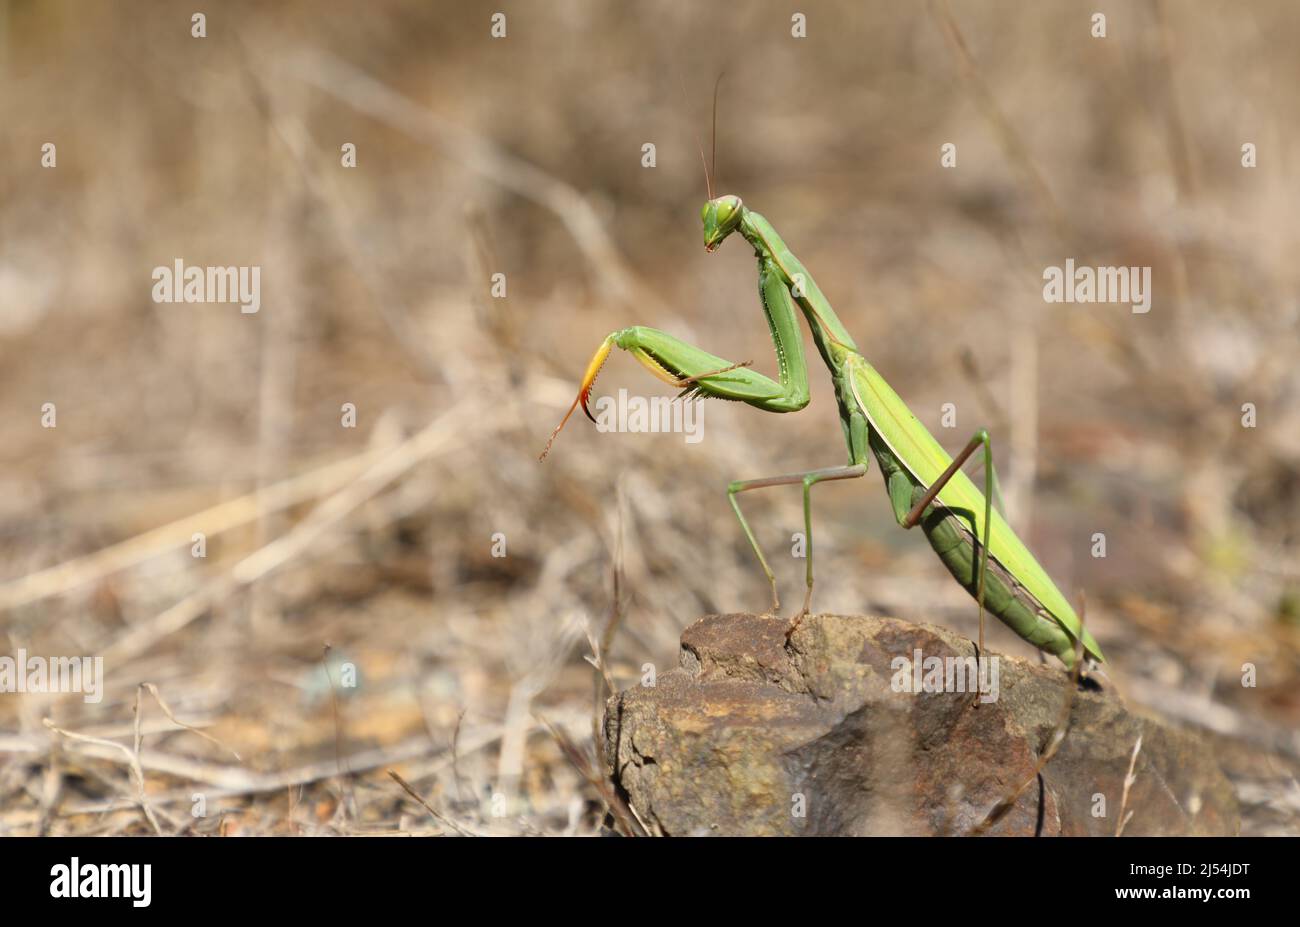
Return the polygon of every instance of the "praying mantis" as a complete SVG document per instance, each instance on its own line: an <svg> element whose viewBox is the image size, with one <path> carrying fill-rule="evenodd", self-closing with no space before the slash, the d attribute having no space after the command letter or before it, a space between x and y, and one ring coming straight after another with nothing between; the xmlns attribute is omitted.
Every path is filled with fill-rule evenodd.
<svg viewBox="0 0 1300 927"><path fill-rule="evenodd" d="M797 311L802 313L831 376L848 453L848 464L781 476L735 481L728 485L728 500L771 586L773 615L780 609L776 578L737 500L742 492L783 485L802 485L806 551L806 589L803 605L787 627L787 641L811 608L813 581L811 489L822 482L862 478L874 457L883 477L893 513L902 528L920 527L949 573L975 598L979 608L979 654L984 653L984 615L988 610L1026 641L1074 668L1078 641L1087 658L1104 661L1101 650L1061 592L991 502L996 485L990 436L979 429L956 457L951 457L859 350L811 276L766 219L733 195L711 196L701 211L706 251L713 252L735 231L751 244L757 256L761 303L772 335L778 367L777 380L717 356L654 328L634 326L610 333L598 347L585 372L578 394L540 456L544 459L560 431L578 406L595 422L587 405L597 376L614 347L629 352L656 377L692 397L714 397L742 402L769 413L802 411L810 401L807 365ZM983 494L960 467L981 448L985 477Z"/></svg>

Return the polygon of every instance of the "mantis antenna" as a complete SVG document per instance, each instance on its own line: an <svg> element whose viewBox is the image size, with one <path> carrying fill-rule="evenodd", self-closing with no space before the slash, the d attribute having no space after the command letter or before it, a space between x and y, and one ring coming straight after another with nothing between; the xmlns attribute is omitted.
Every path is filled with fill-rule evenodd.
<svg viewBox="0 0 1300 927"><path fill-rule="evenodd" d="M725 69L719 73L715 83L713 98L711 151L712 175L713 182L717 180L716 158L718 95L721 81L725 73ZM709 198L712 199L714 195L710 183L709 188ZM706 178L710 175L706 169Z"/></svg>
<svg viewBox="0 0 1300 927"><path fill-rule="evenodd" d="M706 190L710 200L714 199L713 184L713 176L710 171L709 161L705 155L701 139L698 132L692 130L695 138L706 178ZM689 108L689 100L681 70L676 68L679 86L683 97L683 101ZM717 87L715 83L714 104L714 152L716 164L716 109Z"/></svg>

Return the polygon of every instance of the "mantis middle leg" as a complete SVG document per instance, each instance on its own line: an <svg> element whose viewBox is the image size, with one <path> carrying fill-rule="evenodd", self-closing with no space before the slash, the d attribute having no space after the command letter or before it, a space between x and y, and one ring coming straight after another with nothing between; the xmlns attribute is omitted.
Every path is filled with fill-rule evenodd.
<svg viewBox="0 0 1300 927"><path fill-rule="evenodd" d="M811 489L817 482L858 478L865 475L867 468L865 464L826 468L794 474L732 482L728 488L728 499L770 583L773 597L773 613L780 609L775 577L735 497L741 492L770 487L802 483L806 547L806 591L803 606L793 619L787 634L787 640L810 609L813 584L813 553L811 507Z"/></svg>

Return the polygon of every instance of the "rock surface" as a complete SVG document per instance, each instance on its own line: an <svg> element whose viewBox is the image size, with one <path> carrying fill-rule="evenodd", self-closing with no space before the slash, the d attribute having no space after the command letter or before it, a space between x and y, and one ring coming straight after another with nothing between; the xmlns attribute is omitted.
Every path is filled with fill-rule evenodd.
<svg viewBox="0 0 1300 927"><path fill-rule="evenodd" d="M972 691L924 691L926 679L939 680L927 658L973 658L948 662L964 669L974 664L972 642L941 628L882 618L824 615L807 617L786 645L784 620L744 614L705 617L682 633L681 668L660 675L654 687L634 687L609 699L603 731L614 778L647 828L662 834L794 835L967 834L1005 797L1031 774L1059 721L1069 679L1059 664L1043 665L989 653L984 698ZM1007 814L987 832L998 835L1114 835L1123 809L1125 835L1232 835L1240 825L1233 791L1201 738L1127 708L1111 687L1109 692L1076 691L1068 733L1055 756ZM1138 736L1142 739L1126 804L1123 784ZM895 691L920 681L920 693ZM964 677L956 673L945 688L956 688Z"/></svg>

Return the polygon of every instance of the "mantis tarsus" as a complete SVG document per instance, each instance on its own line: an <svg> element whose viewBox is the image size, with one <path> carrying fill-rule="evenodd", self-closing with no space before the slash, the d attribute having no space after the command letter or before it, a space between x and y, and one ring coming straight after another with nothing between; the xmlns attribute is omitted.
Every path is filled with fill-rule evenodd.
<svg viewBox="0 0 1300 927"><path fill-rule="evenodd" d="M847 465L782 476L732 482L728 488L729 501L772 587L773 614L779 607L775 577L736 499L741 492L779 485L802 484L806 541L806 595L787 636L808 612L814 583L810 494L815 483L864 477L872 456L880 467L895 517L902 528L920 526L949 572L979 603L979 653L983 653L984 612L992 612L1018 635L1072 667L1075 661L1075 639L1081 637L1085 653L1103 661L1101 651L1065 597L991 503L996 481L988 432L979 429L956 458L950 457L877 371L864 358L812 278L765 218L746 207L736 195L711 197L702 210L705 248L711 252L736 230L754 247L758 261L760 296L777 354L777 381L649 327L635 326L611 333L593 355L571 408L550 438L552 442L579 404L591 419L587 403L597 375L614 346L629 352L658 378L691 394L741 401L770 413L802 410L809 402L808 372L795 307L802 311L833 381L849 458ZM959 467L982 448L986 490L982 494Z"/></svg>

